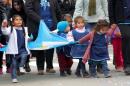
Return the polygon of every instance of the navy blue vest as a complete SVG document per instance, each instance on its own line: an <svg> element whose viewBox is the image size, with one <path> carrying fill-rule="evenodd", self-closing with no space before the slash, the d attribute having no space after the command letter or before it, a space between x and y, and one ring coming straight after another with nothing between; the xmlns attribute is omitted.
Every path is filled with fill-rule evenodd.
<svg viewBox="0 0 130 86"><path fill-rule="evenodd" d="M91 48L90 59L96 61L100 61L109 59L108 50L107 41L105 36L107 35L103 34L100 34L96 33L94 36L92 46Z"/></svg>
<svg viewBox="0 0 130 86"><path fill-rule="evenodd" d="M25 46L25 38L24 31L22 30L17 30L16 28L17 38L18 50L18 54L25 53L27 53Z"/></svg>

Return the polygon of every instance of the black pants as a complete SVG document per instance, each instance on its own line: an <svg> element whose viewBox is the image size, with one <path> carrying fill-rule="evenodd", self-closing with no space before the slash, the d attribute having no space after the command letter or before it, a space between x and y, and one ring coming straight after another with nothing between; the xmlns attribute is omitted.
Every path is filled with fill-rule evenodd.
<svg viewBox="0 0 130 86"><path fill-rule="evenodd" d="M0 51L0 68L2 68L3 62L3 52Z"/></svg>
<svg viewBox="0 0 130 86"><path fill-rule="evenodd" d="M82 74L85 74L87 72L86 69L85 65L82 61L82 59L79 59L79 61L76 71L76 73L80 73L81 70Z"/></svg>
<svg viewBox="0 0 130 86"><path fill-rule="evenodd" d="M130 67L130 23L129 25L123 24L119 25L119 26L122 36L122 50L123 56L124 58L123 57L124 61L124 68L129 67Z"/></svg>
<svg viewBox="0 0 130 86"><path fill-rule="evenodd" d="M37 66L38 70L44 70L44 64L46 60L46 63L47 67L45 68L49 69L53 68L53 59L54 49L48 49L50 50L46 50L36 51L35 53Z"/></svg>

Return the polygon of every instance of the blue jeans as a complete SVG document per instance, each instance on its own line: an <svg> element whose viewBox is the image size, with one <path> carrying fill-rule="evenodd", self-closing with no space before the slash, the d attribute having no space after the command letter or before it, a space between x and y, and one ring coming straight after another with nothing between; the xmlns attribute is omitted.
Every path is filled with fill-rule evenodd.
<svg viewBox="0 0 130 86"><path fill-rule="evenodd" d="M12 55L11 56L12 61L11 66L11 71L12 69L11 74L12 79L18 78L17 77L17 70L19 67L23 67L26 61L27 57L28 54L22 53L24 54Z"/></svg>
<svg viewBox="0 0 130 86"><path fill-rule="evenodd" d="M102 69L105 77L106 76L109 74L108 63L107 65L107 60L97 61L89 60L89 71L91 76L96 76L97 75L96 72L96 67L97 65L101 65L102 67Z"/></svg>

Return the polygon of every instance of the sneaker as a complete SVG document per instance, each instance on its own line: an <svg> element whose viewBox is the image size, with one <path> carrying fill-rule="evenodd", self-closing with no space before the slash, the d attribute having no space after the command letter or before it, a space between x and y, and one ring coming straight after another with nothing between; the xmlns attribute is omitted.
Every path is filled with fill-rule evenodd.
<svg viewBox="0 0 130 86"><path fill-rule="evenodd" d="M81 77L81 76L80 72L75 72L75 74L77 77Z"/></svg>
<svg viewBox="0 0 130 86"><path fill-rule="evenodd" d="M44 74L43 70L38 70L38 75L44 75Z"/></svg>
<svg viewBox="0 0 130 86"><path fill-rule="evenodd" d="M126 67L124 71L126 75L130 75L130 67Z"/></svg>
<svg viewBox="0 0 130 86"><path fill-rule="evenodd" d="M73 72L69 69L70 70L66 70L66 73L69 75L73 74L71 73Z"/></svg>
<svg viewBox="0 0 130 86"><path fill-rule="evenodd" d="M31 70L31 69L29 65L29 63L26 63L24 68L26 72L30 72Z"/></svg>
<svg viewBox="0 0 130 86"><path fill-rule="evenodd" d="M106 76L105 74L105 78L109 78L112 77L110 73L109 72Z"/></svg>
<svg viewBox="0 0 130 86"><path fill-rule="evenodd" d="M25 71L23 67L19 67L21 73L25 73Z"/></svg>
<svg viewBox="0 0 130 86"><path fill-rule="evenodd" d="M12 79L13 84L14 83L18 83L18 80L16 79Z"/></svg>
<svg viewBox="0 0 130 86"><path fill-rule="evenodd" d="M47 69L46 72L49 73L56 73L56 71L55 70L51 68L52 69Z"/></svg>
<svg viewBox="0 0 130 86"><path fill-rule="evenodd" d="M83 74L83 78L89 78L90 76L88 72L86 72Z"/></svg>
<svg viewBox="0 0 130 86"><path fill-rule="evenodd" d="M62 72L60 72L60 76L62 77L66 77L66 75L64 71Z"/></svg>
<svg viewBox="0 0 130 86"><path fill-rule="evenodd" d="M4 74L3 73L3 71L1 67L0 69L0 75Z"/></svg>
<svg viewBox="0 0 130 86"><path fill-rule="evenodd" d="M115 71L119 72L123 72L124 71L123 67L119 67L115 69L117 70Z"/></svg>

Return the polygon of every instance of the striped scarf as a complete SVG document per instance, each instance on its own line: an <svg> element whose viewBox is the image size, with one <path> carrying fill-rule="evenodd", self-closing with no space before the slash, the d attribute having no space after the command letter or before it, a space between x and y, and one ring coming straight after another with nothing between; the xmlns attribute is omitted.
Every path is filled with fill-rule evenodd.
<svg viewBox="0 0 130 86"><path fill-rule="evenodd" d="M96 14L96 0L89 0L89 1L88 14L88 16L91 16Z"/></svg>

